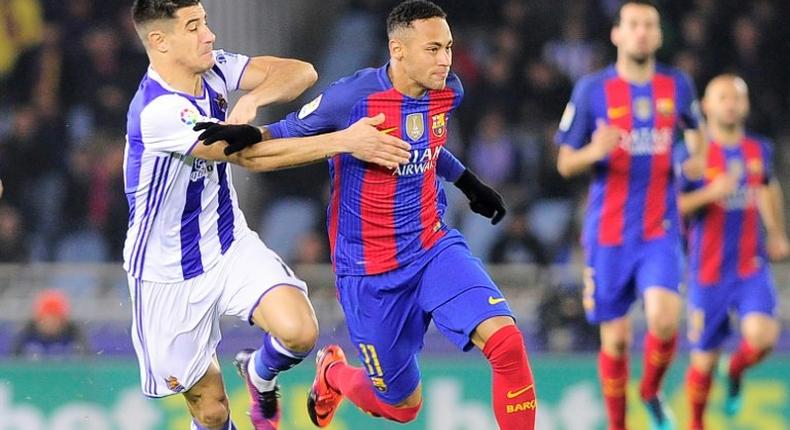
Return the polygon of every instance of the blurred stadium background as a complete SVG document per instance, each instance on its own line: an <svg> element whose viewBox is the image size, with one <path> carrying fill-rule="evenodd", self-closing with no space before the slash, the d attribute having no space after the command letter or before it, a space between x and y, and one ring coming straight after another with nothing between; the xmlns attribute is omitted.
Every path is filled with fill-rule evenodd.
<svg viewBox="0 0 790 430"><path fill-rule="evenodd" d="M129 337L130 311L125 276L119 264L127 217L121 174L126 107L148 62L129 21L129 0L0 0L0 177L5 188L0 203L0 430L171 430L188 428L186 410L179 396L156 402L140 396L137 369ZM584 181L565 182L555 170L555 152L551 139L575 79L615 58L607 35L617 0L447 0L437 2L447 10L455 39L454 66L468 93L451 128L450 147L486 181L502 191L512 212L495 228L466 209L465 200L450 186L448 222L461 229L509 298L527 340L539 386L541 430L603 430L604 413L595 377L596 331L585 324L580 299L580 255L577 240L585 188ZM729 70L743 76L751 88L752 129L775 139L778 176L789 191L790 139L790 28L783 23L790 6L781 0L662 0L665 43L658 57L689 72L700 90L713 75ZM313 62L322 79L292 106L262 109L258 123L273 121L318 94L319 89L359 68L386 62L384 19L394 0L203 0L220 47L236 52L297 57ZM235 172L248 223L308 281L322 329L321 343L347 341L341 312L335 301L322 217L327 193L326 167L321 164L297 170L260 175ZM439 430L496 429L488 405L488 369L476 352L462 354L431 330L423 357L427 404L418 422L403 428ZM775 266L784 332L777 353L749 376L745 413L728 423L721 412L722 388L715 388L709 423L714 429L790 429L790 263ZM87 341L87 351L46 355L37 350L17 351L17 335L33 316L35 295L52 288L63 291L71 301L70 316ZM302 407L312 373L310 362L283 376L285 417L284 430L312 429ZM258 343L259 335L240 321L227 320L220 352L225 369L234 350ZM664 389L683 424L687 413L681 381L687 360L681 351ZM346 406L331 429L397 428L366 417ZM246 395L237 378L228 372L226 379L236 420L245 429ZM633 406L628 419L633 428L646 428L643 412ZM638 340L645 329L642 322L637 323Z"/></svg>

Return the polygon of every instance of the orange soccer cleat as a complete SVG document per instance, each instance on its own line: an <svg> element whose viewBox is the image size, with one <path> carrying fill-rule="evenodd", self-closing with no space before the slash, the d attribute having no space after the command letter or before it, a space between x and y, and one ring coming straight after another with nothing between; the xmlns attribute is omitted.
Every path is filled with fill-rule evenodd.
<svg viewBox="0 0 790 430"><path fill-rule="evenodd" d="M343 395L329 385L326 376L327 371L333 364L340 363L346 364L346 358L342 349L337 345L330 345L321 349L318 353L316 359L316 375L312 386L308 394L307 406L308 414L312 422L318 427L322 428L328 426L331 422L343 399Z"/></svg>

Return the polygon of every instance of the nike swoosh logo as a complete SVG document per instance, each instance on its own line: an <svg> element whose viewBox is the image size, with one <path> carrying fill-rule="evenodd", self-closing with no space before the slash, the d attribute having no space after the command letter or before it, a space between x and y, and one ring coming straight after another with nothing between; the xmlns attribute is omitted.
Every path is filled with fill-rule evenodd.
<svg viewBox="0 0 790 430"><path fill-rule="evenodd" d="M606 111L611 120L612 119L617 119L624 116L629 112L629 108L626 106L619 106L621 107L616 107L610 108Z"/></svg>
<svg viewBox="0 0 790 430"><path fill-rule="evenodd" d="M494 298L493 296L489 296L488 301L489 304L491 305L495 305L502 302L506 301L506 299L504 298Z"/></svg>
<svg viewBox="0 0 790 430"><path fill-rule="evenodd" d="M506 395L508 399L512 399L521 395L533 388L533 385L529 385L519 390L514 392L510 391L508 391Z"/></svg>
<svg viewBox="0 0 790 430"><path fill-rule="evenodd" d="M390 134L398 129L397 127L393 127L388 129L380 130L380 131L385 134Z"/></svg>

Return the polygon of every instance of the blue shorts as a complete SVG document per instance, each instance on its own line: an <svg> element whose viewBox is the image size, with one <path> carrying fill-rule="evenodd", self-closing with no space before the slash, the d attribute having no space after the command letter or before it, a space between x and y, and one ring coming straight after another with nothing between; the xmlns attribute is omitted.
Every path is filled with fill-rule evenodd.
<svg viewBox="0 0 790 430"><path fill-rule="evenodd" d="M494 316L514 316L500 291L486 272L480 260L472 256L464 241L445 243L439 241L424 257L405 266L383 274L366 276L337 276L338 297L343 308L351 339L380 399L389 404L397 404L406 399L418 386L420 379L417 357L423 346L423 339L431 319L442 334L462 350L472 349L470 335L480 323Z"/></svg>
<svg viewBox="0 0 790 430"><path fill-rule="evenodd" d="M587 318L590 323L597 324L625 316L637 297L637 292L641 296L649 287L660 287L675 292L679 291L683 262L683 255L679 238L673 234L663 238L631 245L609 247L591 246L586 248L587 264L584 275L584 294L583 301Z"/></svg>
<svg viewBox="0 0 790 430"><path fill-rule="evenodd" d="M775 316L777 303L776 294L770 269L766 266L756 274L744 279L730 278L715 284L703 286L692 283L689 287L689 311L688 336L694 350L709 351L718 349L726 339L731 332L730 313L735 311L741 319L747 314L756 313Z"/></svg>

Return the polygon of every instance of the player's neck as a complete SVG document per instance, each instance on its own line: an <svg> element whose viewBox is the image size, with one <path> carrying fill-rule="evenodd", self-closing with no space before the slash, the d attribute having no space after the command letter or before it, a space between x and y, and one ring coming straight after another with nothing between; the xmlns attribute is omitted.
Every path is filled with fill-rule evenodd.
<svg viewBox="0 0 790 430"><path fill-rule="evenodd" d="M395 90L405 95L414 99L418 99L424 96L427 91L424 87L415 81L409 78L407 74L400 69L396 62L391 61L387 71L388 76Z"/></svg>
<svg viewBox="0 0 790 430"><path fill-rule="evenodd" d="M631 59L624 55L618 57L615 67L619 77L630 83L637 84L644 84L649 82L654 78L656 62L655 57L650 58L644 62L638 62Z"/></svg>
<svg viewBox="0 0 790 430"><path fill-rule="evenodd" d="M732 127L725 127L712 125L709 127L711 138L721 146L726 147L735 147L739 145L745 133L744 127L739 125Z"/></svg>
<svg viewBox="0 0 790 430"><path fill-rule="evenodd" d="M203 95L203 91L202 76L180 67L170 64L152 59L151 66L166 84L176 91L198 97Z"/></svg>

